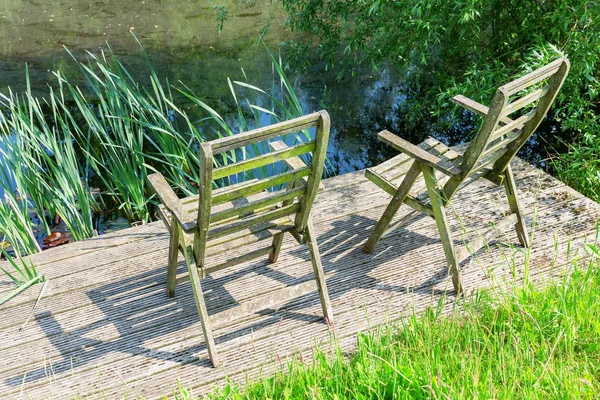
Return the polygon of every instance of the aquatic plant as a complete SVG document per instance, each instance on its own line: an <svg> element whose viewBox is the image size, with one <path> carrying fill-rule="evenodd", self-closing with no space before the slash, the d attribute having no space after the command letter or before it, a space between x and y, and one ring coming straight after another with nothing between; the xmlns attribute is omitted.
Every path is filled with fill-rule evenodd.
<svg viewBox="0 0 600 400"><path fill-rule="evenodd" d="M77 241L93 236L92 209L94 201L87 183L86 177L82 175L70 126L71 116L65 108L63 93L56 93L50 88L49 100L42 100L50 112L46 115L39 99L32 96L28 79L28 92L21 98L11 92L8 96L2 95L4 106L10 111L10 118L4 118L0 123L0 131L8 135L14 135L14 140L5 141L4 161L13 174L17 189L23 199L31 199L36 208L47 234L50 234L50 227L45 215L46 210L51 219L61 218Z"/></svg>
<svg viewBox="0 0 600 400"><path fill-rule="evenodd" d="M6 117L0 119L0 132L6 139L4 149L0 149L6 169L3 173L12 179L0 179L5 192L13 194L8 182L14 179L18 192L24 200L15 210L7 208L8 204L17 205L16 199L0 206L0 219L6 224L5 237L19 249L18 253L31 254L39 249L27 213L35 209L47 235L51 233L52 221L63 220L75 240L81 240L94 235L94 214L101 211L91 189L92 179L99 179L104 184L101 201L109 199L130 222L138 221L147 222L152 219L153 198L147 187L145 176L152 171L161 171L181 195L195 194L199 170L198 146L202 141L236 133L302 115L303 111L293 86L284 73L281 58L277 59L266 49L273 65L273 84L269 93L250 83L244 72L245 82L226 79L232 94L234 115L221 115L196 95L190 87L180 82L174 91L168 81L161 82L146 55L151 88L144 87L134 80L123 64L110 52L98 56L88 53L87 61L79 61L66 49L73 59L86 82L84 89L76 85L60 71L54 71L56 82L45 99L33 97L27 76L27 93L20 95L10 92L0 97L0 106L6 110ZM264 152L266 148L254 147L227 153L218 162L224 164ZM267 167L251 171L250 176L269 174ZM297 137L290 135L285 139L293 143ZM309 131L295 134L309 136Z"/></svg>
<svg viewBox="0 0 600 400"><path fill-rule="evenodd" d="M0 299L0 305L1 305L10 300L33 285L37 283L45 282L45 277L39 274L31 261L27 262L19 256L18 258L21 265L15 261L15 260L8 256L4 249L0 249L2 255L7 258L9 264L12 268L10 272L1 266L0 268L11 280L17 287L7 295ZM39 300L42 291L40 291Z"/></svg>

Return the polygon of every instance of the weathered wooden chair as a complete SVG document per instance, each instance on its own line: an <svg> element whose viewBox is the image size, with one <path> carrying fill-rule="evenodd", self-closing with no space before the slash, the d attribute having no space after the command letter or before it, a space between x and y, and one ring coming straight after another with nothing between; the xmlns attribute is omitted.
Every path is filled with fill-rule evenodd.
<svg viewBox="0 0 600 400"><path fill-rule="evenodd" d="M510 161L538 127L553 102L567 75L570 64L566 58L561 58L497 89L489 108L461 95L454 97L455 102L484 118L481 129L462 155L448 148L437 140L429 138L418 147L387 131L379 132L379 139L403 153L367 171L365 176L393 197L364 246L364 251L370 254L403 203L434 218L439 231L454 288L457 294L462 292L462 282L458 265L486 241L507 226L514 223L520 243L525 247L529 246L528 234L516 188ZM471 248L464 248L457 254L447 221L446 206L459 189L481 177L499 185L503 184L507 194L511 213L505 221L481 236ZM414 185L422 172L426 185ZM442 187L437 179L436 170L440 177L447 180ZM419 193L412 188L427 191Z"/></svg>
<svg viewBox="0 0 600 400"><path fill-rule="evenodd" d="M198 196L179 199L161 174L153 174L147 177L163 205L158 208L162 218L170 232L170 242L167 279L167 295L172 298L176 284L189 279L192 286L210 359L214 366L218 365L217 353L200 281L208 274L265 255L272 263L277 261L285 232L289 232L300 243L307 243L325 319L329 323L334 323L322 266L310 214L312 205L318 190L324 166L330 126L329 116L325 110L262 128L202 143L200 147L201 173ZM279 141L269 142L275 138L309 129L316 126L315 138L290 147ZM183 250L189 272L184 276L176 276L178 250ZM252 145L256 156L240 161L239 153ZM271 174L255 174L258 168L270 168ZM234 184L212 190L218 184L228 182ZM234 252L240 255L227 259L227 253ZM260 246L260 242L272 238L268 245ZM265 154L256 154L261 144ZM301 154L309 162L308 166L300 159ZM251 248L242 253L245 246Z"/></svg>

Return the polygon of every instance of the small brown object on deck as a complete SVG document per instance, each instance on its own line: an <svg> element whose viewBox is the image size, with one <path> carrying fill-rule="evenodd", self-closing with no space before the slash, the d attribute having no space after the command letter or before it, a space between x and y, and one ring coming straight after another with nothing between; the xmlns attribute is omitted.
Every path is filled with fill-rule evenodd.
<svg viewBox="0 0 600 400"><path fill-rule="evenodd" d="M323 270L310 213L323 172L330 127L329 116L325 110L262 128L202 143L200 147L200 159L201 165L199 195L180 200L160 173L153 174L147 177L162 204L158 209L170 233L170 244L166 287L168 297L174 296L176 284L185 280L191 281L210 360L215 367L219 364L215 343L200 281L208 274L267 254L269 261L276 262L282 245L284 232L288 232L302 244L307 243L325 319L329 324L334 323ZM299 132L316 126L315 139L289 147L281 141L269 142L288 133ZM243 246L255 244L266 239L272 239L267 246L250 250L244 255L219 261L211 264L207 257L223 254ZM256 150L262 144L262 151L271 150L240 161L238 151L252 145ZM185 277L177 277L177 261L180 249L183 254L189 270ZM255 178L257 168L270 168L271 176ZM213 190L214 182L229 185ZM311 165L306 165L299 156L304 155ZM280 189L286 190L266 191L270 188Z"/></svg>
<svg viewBox="0 0 600 400"><path fill-rule="evenodd" d="M498 185L504 185L510 207L511 215L507 220L515 226L519 241L525 248L530 245L522 208L518 196L510 162L540 124L556 97L569 71L569 61L563 57L518 79L498 88L489 108L463 96L455 96L453 101L484 118L482 128L461 156L435 139L430 138L417 147L386 130L379 133L379 139L403 153L366 171L365 176L393 197L363 248L368 254L372 251L403 203L434 218L436 222L456 293L460 294L463 290L459 265L470 253L463 248L457 254L447 221L446 206L459 189L479 178L484 178ZM421 173L423 173L429 204L410 192ZM436 177L436 170L447 181L441 187ZM497 233L500 226L496 226L490 233ZM520 115L513 116L516 112L525 110ZM539 86L532 90L526 90L535 85ZM488 232L482 237L490 238ZM402 179L399 185L393 182Z"/></svg>

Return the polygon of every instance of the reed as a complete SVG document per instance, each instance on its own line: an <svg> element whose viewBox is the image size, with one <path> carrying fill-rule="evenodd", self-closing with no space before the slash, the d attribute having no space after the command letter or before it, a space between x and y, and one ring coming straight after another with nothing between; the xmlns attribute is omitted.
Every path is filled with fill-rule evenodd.
<svg viewBox="0 0 600 400"><path fill-rule="evenodd" d="M13 180L24 201L18 202L16 198L0 205L0 219L6 227L3 234L18 250L18 254L29 254L39 251L27 213L33 209L37 211L46 234L52 232L51 220L63 219L75 240L81 240L94 235L94 215L101 210L91 192L91 180L98 179L103 183L102 202L110 201L130 221L151 221L154 200L146 184L147 173L161 171L181 195L195 195L199 170L198 148L202 141L233 134L302 115L303 111L293 85L284 73L280 57L276 58L266 49L272 63L273 79L270 93L253 85L244 72L244 82L227 79L235 111L232 115L222 115L194 93L193 89L181 82L174 87L167 81L160 80L146 55L150 86L145 87L136 82L123 64L110 52L98 56L88 53L87 61L79 61L65 48L79 68L79 72L86 82L85 88L78 87L60 71L54 71L55 81L44 99L33 97L27 77L27 92L21 95L10 92L6 95L0 94L0 106L6 111L7 117L0 119L0 133L6 139L4 149L0 149L3 158L4 190L14 197L13 189L6 182ZM224 155L218 162L224 164L268 151L266 147L254 146ZM268 175L271 171L265 166L239 179ZM290 144L312 133L305 131L283 138ZM230 184L224 180L220 185Z"/></svg>
<svg viewBox="0 0 600 400"><path fill-rule="evenodd" d="M0 305L4 304L33 285L39 283L45 282L45 277L39 274L31 261L27 262L22 258L18 256L19 263L15 260L8 256L4 249L0 249L1 254L8 259L8 264L12 267L10 271L0 266L0 268L11 280L17 287L7 295L0 299Z"/></svg>
<svg viewBox="0 0 600 400"><path fill-rule="evenodd" d="M68 120L70 116L59 106L65 98L50 89L49 100L42 100L32 97L28 78L28 91L22 98L12 93L4 97L4 104L10 112L10 118L3 119L0 124L0 132L14 136L14 141L5 141L4 161L12 173L21 197L32 201L47 233L51 233L49 223L45 217L46 211L52 220L57 216L63 219L75 240L80 240L93 236L92 211L93 199L79 163L73 137L70 130ZM48 116L44 111L41 100L50 111Z"/></svg>

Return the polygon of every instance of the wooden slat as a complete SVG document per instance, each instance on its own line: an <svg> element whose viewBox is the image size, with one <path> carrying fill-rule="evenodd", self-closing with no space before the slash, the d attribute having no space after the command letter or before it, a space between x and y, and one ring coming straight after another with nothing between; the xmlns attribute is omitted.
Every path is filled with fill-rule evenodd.
<svg viewBox="0 0 600 400"><path fill-rule="evenodd" d="M519 130L503 138L501 137L489 144L485 151L483 152L482 157L483 158L494 152L499 151L506 146L519 137L521 133Z"/></svg>
<svg viewBox="0 0 600 400"><path fill-rule="evenodd" d="M276 220L282 217L294 214L300 209L300 205L296 203L271 211L269 211L239 220L225 225L222 225L209 229L208 234L209 239L217 238L223 236L242 230L263 222Z"/></svg>
<svg viewBox="0 0 600 400"><path fill-rule="evenodd" d="M484 157L481 158L474 168L471 169L470 174L471 175L472 175L476 173L489 166L499 159L503 157L505 153L505 151L497 151L494 153L490 153ZM513 140L511 142L515 140L513 138Z"/></svg>
<svg viewBox="0 0 600 400"><path fill-rule="evenodd" d="M312 172L310 167L302 167L304 168L285 172L275 176L265 179L259 181L224 193L216 194L212 199L212 204L215 205L223 203L238 198L247 196L278 185L297 180L308 175Z"/></svg>
<svg viewBox="0 0 600 400"><path fill-rule="evenodd" d="M259 181L257 178L253 178L246 181L240 182L233 184L217 188L213 190L213 196L218 194L222 194L232 190L250 185ZM183 204L185 209L189 211L190 210L189 205L193 203L196 207L195 210L197 210L197 206L199 197L199 195L194 195L181 199L181 203Z"/></svg>
<svg viewBox="0 0 600 400"><path fill-rule="evenodd" d="M292 157L283 161L291 170L295 169L299 169L305 167L306 165L301 158L297 157ZM282 150L289 147L282 141L278 140L276 141L269 142L269 146L274 150ZM324 191L324 186L320 181L319 186L319 191ZM307 181L306 177L299 180L306 185Z"/></svg>
<svg viewBox="0 0 600 400"><path fill-rule="evenodd" d="M442 165L442 160L438 157L431 154L403 139L386 130L379 132L378 137L380 140L390 145L400 151L407 154L441 172L452 176L461 174L461 170L453 165L449 167Z"/></svg>
<svg viewBox="0 0 600 400"><path fill-rule="evenodd" d="M237 148L242 147L248 144L267 140L293 132L297 132L315 126L321 115L320 111L288 121L285 121L265 127L256 129L211 141L212 152L215 155Z"/></svg>
<svg viewBox="0 0 600 400"><path fill-rule="evenodd" d="M509 96L527 88L551 76L557 72L561 65L565 62L564 58L559 58L553 62L505 85L499 88L509 95Z"/></svg>
<svg viewBox="0 0 600 400"><path fill-rule="evenodd" d="M213 170L213 180L233 175L260 167L314 151L315 145L314 140L309 142L305 143L272 152L227 165Z"/></svg>
<svg viewBox="0 0 600 400"><path fill-rule="evenodd" d="M544 96L549 92L552 85L548 84L543 87L535 90L523 97L508 104L504 111L503 115L507 116L533 103L538 100Z"/></svg>
<svg viewBox="0 0 600 400"><path fill-rule="evenodd" d="M246 204L237 205L232 208L223 210L213 214L211 217L211 222L214 223L233 217L242 217L247 216L260 209L282 202L286 200L290 200L296 197L302 196L306 191L306 187L301 187L286 191L280 191L270 195L264 196L258 200L253 201Z"/></svg>
<svg viewBox="0 0 600 400"><path fill-rule="evenodd" d="M534 109L526 114L514 120L510 123L499 128L495 130L490 139L492 141L504 135L509 132L522 129L525 124L536 116L538 110Z"/></svg>

